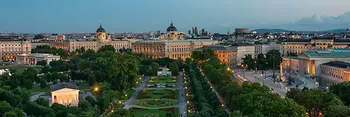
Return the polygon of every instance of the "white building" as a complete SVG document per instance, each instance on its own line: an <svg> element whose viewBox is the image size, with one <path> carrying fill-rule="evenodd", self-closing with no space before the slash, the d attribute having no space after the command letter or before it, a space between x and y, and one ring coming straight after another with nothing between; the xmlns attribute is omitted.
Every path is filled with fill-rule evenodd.
<svg viewBox="0 0 350 117"><path fill-rule="evenodd" d="M253 57L256 57L260 54L265 54L271 50L276 50L281 51L281 45L279 44L277 44L274 42L266 44L260 43L256 43L255 46L255 56Z"/></svg>
<svg viewBox="0 0 350 117"><path fill-rule="evenodd" d="M241 59L245 57L245 55L250 55L248 54L252 55L253 59L255 55L255 46L251 44L247 44L245 43L243 44L234 44L231 46L236 46L237 50L237 66L239 66L243 63L243 59Z"/></svg>
<svg viewBox="0 0 350 117"><path fill-rule="evenodd" d="M350 49L331 49L327 51L320 51L314 50L316 51L308 51L303 53L298 56L299 62L299 73L301 74L305 74L319 76L321 75L321 70L320 65L328 62L335 61L339 61L350 62Z"/></svg>
<svg viewBox="0 0 350 117"><path fill-rule="evenodd" d="M38 61L43 61L44 59L47 63L48 65L51 61L55 61L60 60L60 56L55 55L51 54L34 53L32 54L21 54L16 56L16 63L19 64L25 64L36 65Z"/></svg>
<svg viewBox="0 0 350 117"><path fill-rule="evenodd" d="M67 106L78 106L79 100L79 92L78 88L75 84L65 83L59 83L61 84L57 84L50 86L51 97L49 101L50 101L50 105L54 103L56 103L61 104Z"/></svg>

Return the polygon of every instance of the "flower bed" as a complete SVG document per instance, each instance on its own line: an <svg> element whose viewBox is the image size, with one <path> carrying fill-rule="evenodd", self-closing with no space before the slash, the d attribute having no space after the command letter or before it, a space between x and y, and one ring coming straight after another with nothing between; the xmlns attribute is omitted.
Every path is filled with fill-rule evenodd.
<svg viewBox="0 0 350 117"><path fill-rule="evenodd" d="M172 106L176 105L178 103L177 101L167 100L138 100L136 103L136 105L147 107L159 107Z"/></svg>

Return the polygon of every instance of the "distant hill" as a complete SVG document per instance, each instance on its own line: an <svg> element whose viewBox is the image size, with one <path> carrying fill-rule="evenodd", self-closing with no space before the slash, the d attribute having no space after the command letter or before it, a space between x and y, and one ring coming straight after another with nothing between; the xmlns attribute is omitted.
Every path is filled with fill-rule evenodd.
<svg viewBox="0 0 350 117"><path fill-rule="evenodd" d="M275 33L290 32L291 32L291 30L279 29L255 29L251 31L256 31L256 32L261 34L264 33L268 32ZM337 33L345 32L347 30L345 29L333 29L333 30L317 31L294 31L292 32L303 33L320 33L324 32Z"/></svg>
<svg viewBox="0 0 350 117"><path fill-rule="evenodd" d="M261 34L264 33L270 32L271 33L278 33L287 32L291 32L289 30L279 29L256 29L251 31L256 31L256 32Z"/></svg>

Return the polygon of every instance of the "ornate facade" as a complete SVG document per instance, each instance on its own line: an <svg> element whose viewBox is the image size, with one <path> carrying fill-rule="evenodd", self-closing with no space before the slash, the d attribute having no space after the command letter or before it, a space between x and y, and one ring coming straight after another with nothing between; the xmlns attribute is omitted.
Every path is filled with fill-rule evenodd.
<svg viewBox="0 0 350 117"><path fill-rule="evenodd" d="M207 40L144 40L142 41L136 41L136 42L132 44L132 50L133 52L143 54L149 57L154 58L161 58L168 57L173 59L177 59L179 58L183 59L191 57L192 51L193 51L197 48L198 48L209 45L213 45L217 43L217 41Z"/></svg>
<svg viewBox="0 0 350 117"><path fill-rule="evenodd" d="M63 104L61 105L70 106L78 106L79 102L79 92L78 88L75 84L65 83L60 83L58 84L57 84L50 86L51 98L49 101L50 101L50 105L54 103Z"/></svg>
<svg viewBox="0 0 350 117"><path fill-rule="evenodd" d="M326 50L330 48L347 48L350 43L350 39L332 39L324 38L321 38L317 39L289 39L282 42L282 52L284 55L288 55L288 53L294 53L299 54L305 52L309 50L318 49L322 49Z"/></svg>
<svg viewBox="0 0 350 117"><path fill-rule="evenodd" d="M74 51L78 49L84 48L86 50L90 49L93 50L97 51L99 48L105 45L112 45L117 51L122 48L129 49L131 48L131 43L135 42L136 40L131 39L125 40L113 40L108 36L107 35L104 28L103 28L101 24L100 27L97 29L96 34L97 40L78 39L72 40L62 41L50 42L49 46L50 45L52 47L61 48L70 52Z"/></svg>
<svg viewBox="0 0 350 117"><path fill-rule="evenodd" d="M31 43L30 41L22 40L15 40L17 41L11 40L7 40L5 41L0 41L0 57L2 61L15 61L17 55L22 54L30 54L31 52Z"/></svg>
<svg viewBox="0 0 350 117"><path fill-rule="evenodd" d="M177 29L173 24L172 22L168 28L167 27L166 34L164 34L160 35L160 40L183 40L184 38L184 33L180 32L177 32Z"/></svg>
<svg viewBox="0 0 350 117"><path fill-rule="evenodd" d="M332 61L327 63L321 64L321 81L320 83L324 85L329 86L338 83L346 81L350 81L350 63L338 61Z"/></svg>

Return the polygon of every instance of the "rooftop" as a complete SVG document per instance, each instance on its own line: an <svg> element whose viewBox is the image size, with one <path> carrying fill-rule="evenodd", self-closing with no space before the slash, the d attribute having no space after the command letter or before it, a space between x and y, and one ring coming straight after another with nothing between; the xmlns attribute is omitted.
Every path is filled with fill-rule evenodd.
<svg viewBox="0 0 350 117"><path fill-rule="evenodd" d="M292 59L298 60L298 56L287 56L283 58Z"/></svg>
<svg viewBox="0 0 350 117"><path fill-rule="evenodd" d="M311 39L287 39L282 42L311 42Z"/></svg>
<svg viewBox="0 0 350 117"><path fill-rule="evenodd" d="M51 92L65 88L75 89L79 89L78 88L76 84L68 83L58 83L60 84L51 85L50 88L50 92Z"/></svg>
<svg viewBox="0 0 350 117"><path fill-rule="evenodd" d="M204 46L200 48L197 49L200 50L207 49L216 50L234 50L232 51L237 50L237 48L232 46L218 45L211 45L209 46Z"/></svg>
<svg viewBox="0 0 350 117"><path fill-rule="evenodd" d="M332 57L350 57L350 51L308 51L304 53L308 56L317 56Z"/></svg>
<svg viewBox="0 0 350 117"><path fill-rule="evenodd" d="M331 62L330 62L322 64L323 65L331 66L341 68L350 68L350 63L339 61L333 61Z"/></svg>

